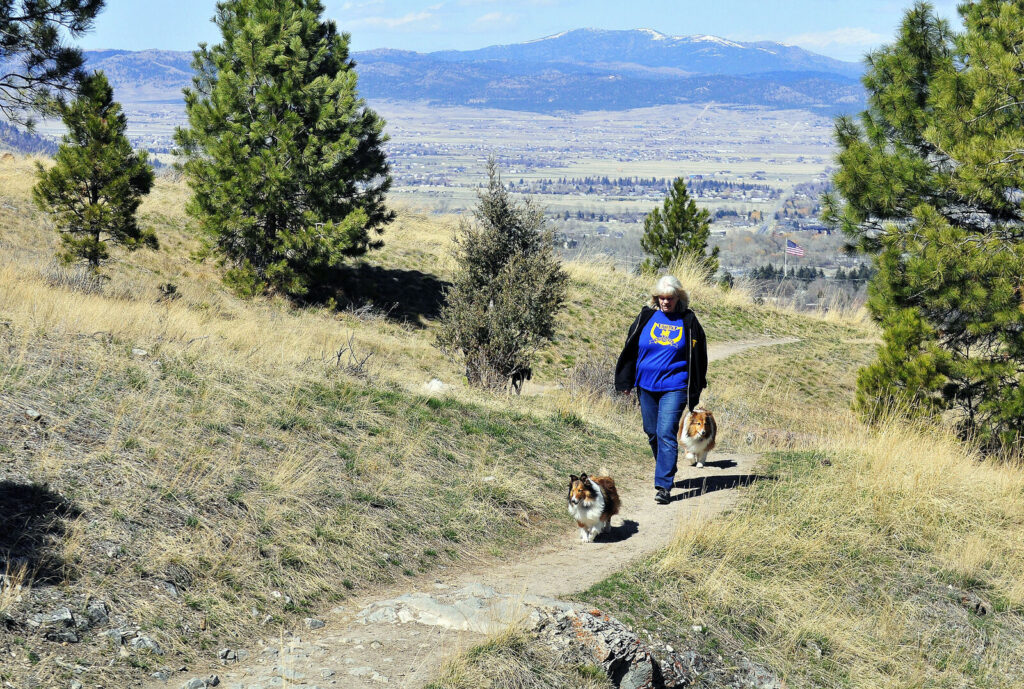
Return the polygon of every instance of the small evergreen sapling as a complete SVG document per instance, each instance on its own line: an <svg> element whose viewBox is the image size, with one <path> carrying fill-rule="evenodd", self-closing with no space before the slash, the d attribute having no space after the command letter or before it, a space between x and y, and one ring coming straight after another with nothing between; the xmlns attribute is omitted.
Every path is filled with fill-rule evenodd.
<svg viewBox="0 0 1024 689"><path fill-rule="evenodd" d="M108 244L118 244L131 251L143 247L158 248L156 234L138 227L136 212L144 195L150 191L154 178L146 153L133 151L125 133L127 122L119 104L113 100L113 91L102 71L90 76L82 83L79 96L71 103L62 107L62 119L68 130L55 157L55 164L49 169L37 163L38 182L33 190L33 198L38 207L51 215L62 240L62 251L57 255L66 263L85 259L94 271L109 255Z"/></svg>
<svg viewBox="0 0 1024 689"><path fill-rule="evenodd" d="M685 254L696 257L711 276L718 270L718 247L707 253L707 245L710 234L710 213L705 209L698 209L693 199L689 195L682 177L675 179L660 209L656 206L644 219L644 233L641 239L641 247L650 256L640 265L643 272L656 272L669 266L675 260Z"/></svg>
<svg viewBox="0 0 1024 689"><path fill-rule="evenodd" d="M458 268L446 296L437 340L442 352L463 359L468 382L472 385L497 388L529 371L535 351L553 339L555 319L565 299L567 276L560 266L553 247L553 236L540 210L529 201L517 203L502 186L494 159L488 162L488 187L480 196L474 213L475 223L463 222L455 236L455 258Z"/></svg>

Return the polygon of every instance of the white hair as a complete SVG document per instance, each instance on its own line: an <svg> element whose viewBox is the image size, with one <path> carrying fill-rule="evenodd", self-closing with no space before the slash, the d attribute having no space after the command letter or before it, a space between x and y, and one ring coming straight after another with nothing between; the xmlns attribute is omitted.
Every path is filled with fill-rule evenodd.
<svg viewBox="0 0 1024 689"><path fill-rule="evenodd" d="M657 281L651 291L651 297L649 302L650 308L658 308L657 296L675 296L677 299L676 311L683 312L689 307L689 298L688 294L677 278L671 275L663 275Z"/></svg>

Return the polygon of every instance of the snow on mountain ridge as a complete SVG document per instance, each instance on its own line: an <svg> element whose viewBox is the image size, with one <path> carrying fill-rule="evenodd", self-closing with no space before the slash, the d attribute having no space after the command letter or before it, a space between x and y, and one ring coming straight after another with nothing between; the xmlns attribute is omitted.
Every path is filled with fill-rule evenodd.
<svg viewBox="0 0 1024 689"><path fill-rule="evenodd" d="M681 37L696 42L710 42L729 47L744 49L748 47L732 41L711 35L692 35L694 36Z"/></svg>
<svg viewBox="0 0 1024 689"><path fill-rule="evenodd" d="M568 31L565 31L543 37L522 42L523 45L529 44L533 44L560 38L571 32Z"/></svg>

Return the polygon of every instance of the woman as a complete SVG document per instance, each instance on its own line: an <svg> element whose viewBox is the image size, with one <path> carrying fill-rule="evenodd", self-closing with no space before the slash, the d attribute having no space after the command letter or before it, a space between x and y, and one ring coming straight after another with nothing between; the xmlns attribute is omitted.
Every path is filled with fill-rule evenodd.
<svg viewBox="0 0 1024 689"><path fill-rule="evenodd" d="M677 432L680 420L686 408L693 409L698 405L701 392L706 385L707 353L704 332L689 304L688 294L675 277L667 275L660 278L653 288L649 305L642 308L629 330L625 345L616 365L615 380L616 391L627 393L636 386L642 415L643 425L656 461L655 477L656 503L663 504L670 503L670 494L677 467Z"/></svg>

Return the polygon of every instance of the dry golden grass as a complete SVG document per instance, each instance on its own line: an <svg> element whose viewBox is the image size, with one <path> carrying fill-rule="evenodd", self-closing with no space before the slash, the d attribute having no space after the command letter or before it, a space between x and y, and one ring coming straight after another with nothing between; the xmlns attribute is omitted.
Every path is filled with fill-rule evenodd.
<svg viewBox="0 0 1024 689"><path fill-rule="evenodd" d="M1024 520L1024 476L1017 466L983 464L955 438L893 422L872 433L853 425L838 429L813 452L778 455L772 466L779 484L759 489L750 504L727 518L684 533L655 566L655 571L687 584L683 597L699 620L734 645L747 648L795 685L883 687L970 685L1013 687L1024 681L1019 661L1024 650L1021 531ZM992 602L993 609L981 617L960 600L972 593Z"/></svg>

